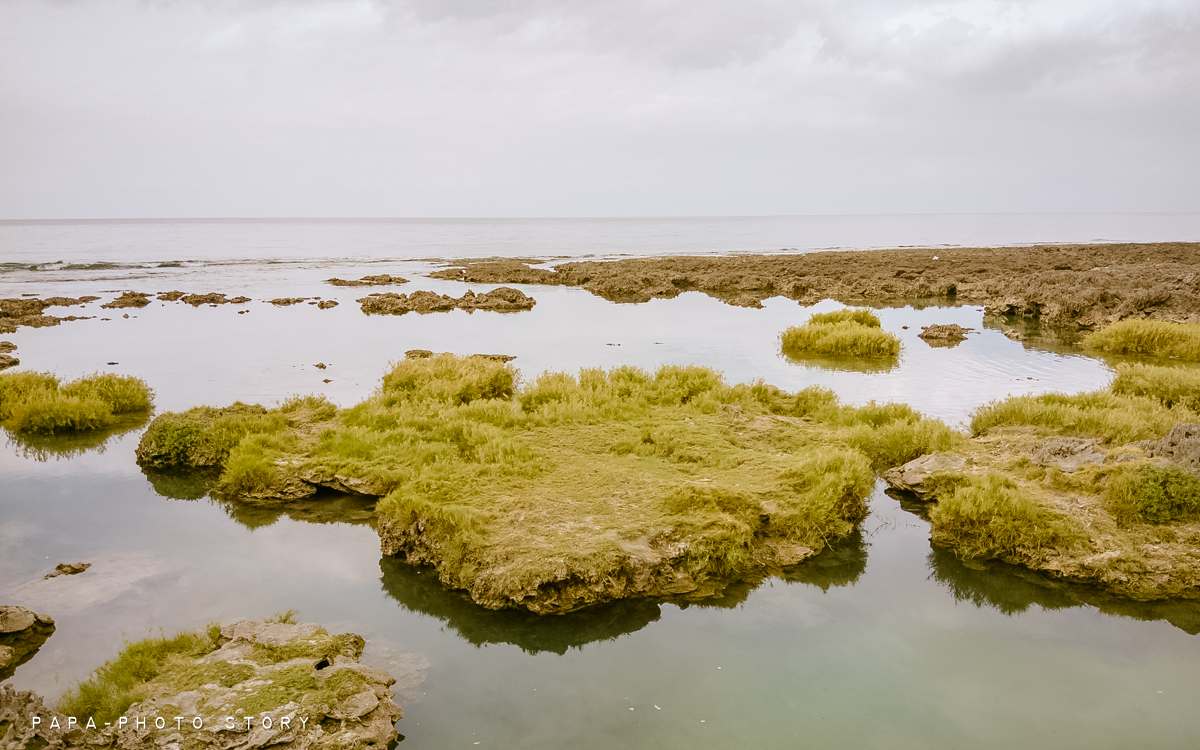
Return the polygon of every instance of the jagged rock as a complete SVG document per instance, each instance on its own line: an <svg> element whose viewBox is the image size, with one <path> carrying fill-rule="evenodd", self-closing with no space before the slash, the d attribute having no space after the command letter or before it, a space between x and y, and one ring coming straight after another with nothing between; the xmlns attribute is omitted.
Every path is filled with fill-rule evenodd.
<svg viewBox="0 0 1200 750"><path fill-rule="evenodd" d="M43 579L49 579L64 575L75 575L84 572L93 565L90 563L79 562L81 563L61 563L57 565L55 571L45 575Z"/></svg>
<svg viewBox="0 0 1200 750"><path fill-rule="evenodd" d="M883 477L893 488L926 497L930 494L931 488L926 485L926 481L935 473L946 471L960 471L965 467L966 459L960 456L941 454L927 454L898 467L895 467L884 472Z"/></svg>
<svg viewBox="0 0 1200 750"><path fill-rule="evenodd" d="M123 292L121 296L101 306L106 309L129 308L129 307L138 308L144 307L150 304L149 294L128 291Z"/></svg>
<svg viewBox="0 0 1200 750"><path fill-rule="evenodd" d="M1169 434L1160 440L1152 440L1142 441L1138 444L1149 456L1166 458L1170 461L1188 466L1193 469L1200 470L1200 424L1190 423L1177 423L1171 430Z"/></svg>
<svg viewBox="0 0 1200 750"><path fill-rule="evenodd" d="M336 491L366 496L381 497L391 491L392 487L384 485L378 478L359 478L333 474L329 472L317 469L310 469L298 475L300 480L311 485L328 488Z"/></svg>
<svg viewBox="0 0 1200 750"><path fill-rule="evenodd" d="M230 299L223 293L208 293L206 294L191 294L185 295L180 298L184 303L197 307L204 304L240 304L251 301L250 298L241 296Z"/></svg>
<svg viewBox="0 0 1200 750"><path fill-rule="evenodd" d="M339 303L335 300L324 300L317 303L317 307L322 310L329 309L338 306Z"/></svg>
<svg viewBox="0 0 1200 750"><path fill-rule="evenodd" d="M177 301L184 297L186 293L178 290L171 291L158 293L157 299L164 301Z"/></svg>
<svg viewBox="0 0 1200 750"><path fill-rule="evenodd" d="M54 621L50 617L38 614L20 606L0 606L0 680L11 678L17 667L30 660L55 630ZM0 740L0 748L5 747Z"/></svg>
<svg viewBox="0 0 1200 750"><path fill-rule="evenodd" d="M966 334L974 330L954 324L935 324L922 327L922 333L917 335L931 346L940 347L953 347L966 340Z"/></svg>
<svg viewBox="0 0 1200 750"><path fill-rule="evenodd" d="M344 286L348 287L363 286L395 285L408 283L408 280L399 276L393 276L386 274L365 276L358 280L345 280L338 278L327 279L327 283L337 286Z"/></svg>
<svg viewBox="0 0 1200 750"><path fill-rule="evenodd" d="M1064 473L1074 473L1087 464L1103 464L1106 458L1105 454L1095 449L1096 440L1070 437L1057 437L1047 439L1033 452L1032 461L1043 466L1055 466Z"/></svg>
<svg viewBox="0 0 1200 750"><path fill-rule="evenodd" d="M477 295L469 289L460 299L430 291L417 291L410 294L377 293L357 300L365 314L404 314L408 312L428 313L449 311L455 309L471 311L478 309L502 312L509 312L532 309L536 301L518 290L507 287L500 287L489 292Z"/></svg>
<svg viewBox="0 0 1200 750"><path fill-rule="evenodd" d="M0 354L0 370L4 370L13 367L19 366L20 362L19 358L13 356L8 354Z"/></svg>
<svg viewBox="0 0 1200 750"><path fill-rule="evenodd" d="M297 304L307 300L309 298L276 298L268 301L271 304L280 307L284 307Z"/></svg>
<svg viewBox="0 0 1200 750"><path fill-rule="evenodd" d="M6 354L17 350L17 346L11 342L7 341L0 341L0 353Z"/></svg>

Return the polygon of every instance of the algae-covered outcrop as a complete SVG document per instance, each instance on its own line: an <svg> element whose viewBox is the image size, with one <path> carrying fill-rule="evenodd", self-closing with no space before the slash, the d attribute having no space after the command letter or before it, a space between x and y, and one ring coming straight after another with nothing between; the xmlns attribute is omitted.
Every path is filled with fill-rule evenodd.
<svg viewBox="0 0 1200 750"><path fill-rule="evenodd" d="M855 359L872 360L883 368L896 365L901 346L898 337L883 330L878 316L868 309L845 309L827 313L814 313L806 324L788 328L780 335L781 347L784 354L792 358L804 360L814 358L833 360L835 366Z"/></svg>
<svg viewBox="0 0 1200 750"><path fill-rule="evenodd" d="M80 298L52 297L43 299L33 298L16 298L0 299L0 334L14 333L20 326L39 328L58 325L64 321L74 321L88 318L73 315L61 317L44 314L45 309L52 306L72 306L85 304L100 299L94 296L85 296Z"/></svg>
<svg viewBox="0 0 1200 750"><path fill-rule="evenodd" d="M135 308L141 308L150 305L149 294L130 291L126 291L121 294L121 296L107 303L101 305L101 307L106 309Z"/></svg>
<svg viewBox="0 0 1200 750"><path fill-rule="evenodd" d="M1124 364L1109 390L1075 395L1016 396L981 407L971 418L972 437L955 450L924 457L883 475L892 485L937 501L929 510L933 544L949 548L964 558L996 558L1070 579L1094 583L1116 594L1144 600L1174 597L1200 598L1200 480L1191 457L1200 453L1200 418L1193 401L1178 398L1172 388L1156 389L1153 384L1190 381L1193 394L1200 392L1200 371Z"/></svg>
<svg viewBox="0 0 1200 750"><path fill-rule="evenodd" d="M925 453L951 449L961 436L899 404L841 405L831 391L813 387L792 395L763 384L730 386L708 368L668 366L652 374L633 368L543 374L521 389L510 365L489 359L440 355L397 362L374 397L343 411L318 398L294 399L275 409L240 406L162 415L148 428L137 454L142 465L220 466L217 492L236 498L283 500L311 495L320 486L382 498L377 507L383 552L436 567L440 580L490 608L520 607L555 614L630 596L716 597L730 581L796 564L849 533L866 513L865 499L874 486L874 468L890 467Z"/></svg>
<svg viewBox="0 0 1200 750"><path fill-rule="evenodd" d="M850 305L867 301L878 304L932 301L985 306L990 314L1036 319L1051 325L1091 328L1128 317L1148 317L1179 322L1200 322L1200 243L1153 243L980 248L907 249L718 257L679 257L566 262L545 270L512 260L466 262L431 274L437 278L482 283L556 284L579 286L614 302L642 302L696 290L733 304L758 307L764 299L781 295L809 305L829 297Z"/></svg>
<svg viewBox="0 0 1200 750"><path fill-rule="evenodd" d="M532 309L537 301L518 290L507 287L501 287L478 295L469 289L460 299L429 291L417 291L410 294L378 293L357 300L365 314L389 314L400 315L408 312L429 313L461 309L470 312L477 309L501 312L514 312Z"/></svg>
<svg viewBox="0 0 1200 750"><path fill-rule="evenodd" d="M397 738L394 723L402 717L389 686L395 682L388 673L358 664L365 642L355 634L332 635L315 623L293 623L290 615L264 622L246 621L133 642L64 695L54 711L45 707L37 695L6 690L0 697L0 741L7 747L47 747L129 750L168 747L208 750L259 747L305 750L386 746Z"/></svg>
<svg viewBox="0 0 1200 750"><path fill-rule="evenodd" d="M137 378L109 373L98 373L64 383L54 374L33 372L0 373L0 425L12 432L47 434L114 429L124 423L147 417L152 406L153 392L144 381Z"/></svg>
<svg viewBox="0 0 1200 750"><path fill-rule="evenodd" d="M408 283L408 279L398 276L394 276L387 274L365 276L357 280L346 280L338 278L331 278L327 280L327 283L337 286L351 287L364 286L375 286L398 285Z"/></svg>

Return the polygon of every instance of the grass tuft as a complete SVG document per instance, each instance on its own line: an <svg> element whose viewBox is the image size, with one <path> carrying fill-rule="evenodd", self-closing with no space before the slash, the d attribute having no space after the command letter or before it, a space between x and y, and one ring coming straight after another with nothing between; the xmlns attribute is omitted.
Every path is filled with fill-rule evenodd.
<svg viewBox="0 0 1200 750"><path fill-rule="evenodd" d="M985 558L1019 555L1035 555L1046 549L1069 546L1082 540L1082 535L1065 516L1051 512L1023 495L1014 482L998 473L991 472L982 476L961 477L955 482L944 477L940 496L930 512L933 539L936 543L953 548L960 556L968 558Z"/></svg>
<svg viewBox="0 0 1200 750"><path fill-rule="evenodd" d="M1119 364L1117 368L1117 375L1110 388L1111 392L1118 395L1137 396L1155 399L1168 408L1180 405L1194 412L1200 412L1200 370L1182 367L1167 367L1139 364Z"/></svg>
<svg viewBox="0 0 1200 750"><path fill-rule="evenodd" d="M1116 322L1085 337L1083 341L1084 346L1110 354L1146 355L1170 358L1191 362L1200 362L1200 325L1175 323L1146 319L1127 319Z"/></svg>
<svg viewBox="0 0 1200 750"><path fill-rule="evenodd" d="M805 325L787 328L781 335L781 348L785 355L799 358L816 356L823 357L895 358L899 354L901 346L899 338L883 330L877 316L868 309L846 309L829 313L815 313Z"/></svg>
<svg viewBox="0 0 1200 750"><path fill-rule="evenodd" d="M0 374L0 424L14 433L49 434L101 430L113 427L128 415L148 413L152 406L153 392L144 381L137 378L109 373L98 373L65 383L50 373L22 372Z"/></svg>
<svg viewBox="0 0 1200 750"><path fill-rule="evenodd" d="M1141 466L1117 472L1109 478L1105 493L1108 508L1122 525L1138 522L1157 524L1194 520L1200 517L1200 479L1190 472L1176 466L1156 464Z"/></svg>

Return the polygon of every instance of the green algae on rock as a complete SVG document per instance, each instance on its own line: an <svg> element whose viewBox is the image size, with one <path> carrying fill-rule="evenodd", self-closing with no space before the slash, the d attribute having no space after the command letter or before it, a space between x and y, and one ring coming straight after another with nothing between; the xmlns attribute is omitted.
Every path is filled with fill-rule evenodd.
<svg viewBox="0 0 1200 750"><path fill-rule="evenodd" d="M51 373L18 372L0 374L0 425L15 433L38 433L47 434L110 429L131 417L150 414L154 393L146 383L138 378L107 373L97 373L64 383Z"/></svg>
<svg viewBox="0 0 1200 750"><path fill-rule="evenodd" d="M0 698L0 708L15 719L3 737L7 747L111 748L125 750L167 746L193 750L272 746L292 750L377 746L384 747L397 738L394 724L402 714L389 687L395 682L388 673L358 664L365 642L355 634L331 635L316 623L294 623L289 615L265 622L243 621L200 631L148 638L132 643L65 694L54 712L44 707L39 696L7 690ZM77 719L72 729L66 717ZM32 717L42 717L35 727Z"/></svg>
<svg viewBox="0 0 1200 750"><path fill-rule="evenodd" d="M440 355L411 357L394 365L374 397L343 411L316 397L291 401L274 410L240 406L232 413L211 408L161 416L148 428L137 454L142 465L221 466L217 490L233 498L286 500L311 494L320 486L378 497L378 529L384 553L435 566L442 581L490 608L520 607L542 613L561 613L628 596L716 597L730 581L795 564L850 533L866 513L865 499L874 486L874 470L957 445L961 435L900 405L843 406L830 391L814 388L792 395L763 384L729 386L709 368L665 366L653 374L635 368L585 369L577 376L548 372L519 389L517 372L505 363L485 358Z"/></svg>
<svg viewBox="0 0 1200 750"><path fill-rule="evenodd" d="M895 487L938 501L929 510L933 542L967 558L996 558L1072 580L1097 584L1110 592L1144 601L1173 597L1200 598L1200 486L1200 424L1200 416L1170 390L1158 394L1146 386L1133 393L1118 386L1120 376L1109 390L1075 395L1018 396L984 406L972 416L972 438L942 456L927 456L885 473L885 478ZM1149 375L1145 382L1164 382Z"/></svg>

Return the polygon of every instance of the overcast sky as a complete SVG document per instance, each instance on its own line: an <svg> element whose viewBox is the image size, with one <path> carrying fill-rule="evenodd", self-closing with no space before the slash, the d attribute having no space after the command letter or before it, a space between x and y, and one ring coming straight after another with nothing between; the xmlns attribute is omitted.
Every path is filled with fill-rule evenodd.
<svg viewBox="0 0 1200 750"><path fill-rule="evenodd" d="M1024 2L888 0L809 1L635 0L211 0L0 0L0 218L338 216L596 216L1200 210L1200 0L1031 0Z"/></svg>

